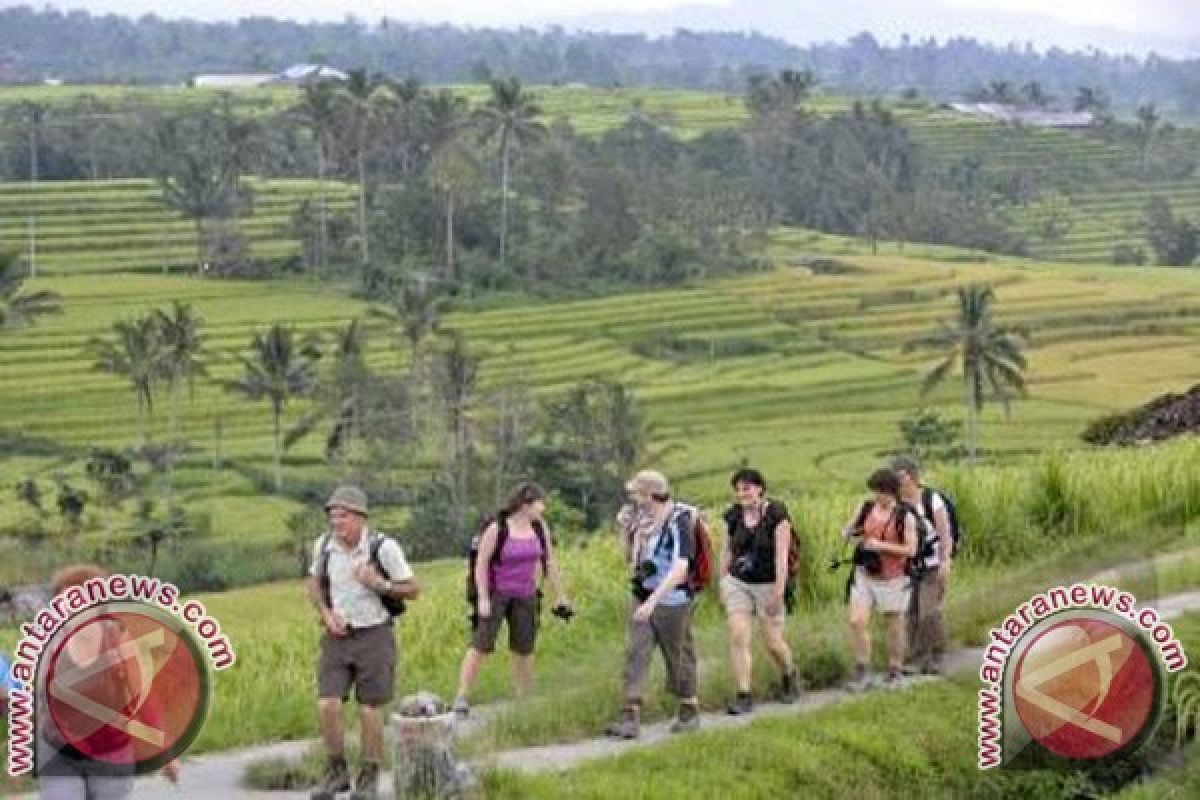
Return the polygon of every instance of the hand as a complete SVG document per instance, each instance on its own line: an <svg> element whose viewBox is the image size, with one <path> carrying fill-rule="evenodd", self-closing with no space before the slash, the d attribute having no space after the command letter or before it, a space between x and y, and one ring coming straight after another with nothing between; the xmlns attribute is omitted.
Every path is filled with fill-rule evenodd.
<svg viewBox="0 0 1200 800"><path fill-rule="evenodd" d="M347 635L347 630L345 621L341 614L331 609L323 609L322 616L325 625L330 634L339 638Z"/></svg>
<svg viewBox="0 0 1200 800"><path fill-rule="evenodd" d="M476 613L481 618L486 618L491 616L491 609L490 600L486 598L480 598L477 603Z"/></svg>
<svg viewBox="0 0 1200 800"><path fill-rule="evenodd" d="M656 602L648 599L639 606L634 612L633 617L634 621L641 623L647 622L651 617L656 606Z"/></svg>
<svg viewBox="0 0 1200 800"><path fill-rule="evenodd" d="M366 562L360 562L354 568L354 577L361 584L367 588L377 592L382 592L385 584L385 579L376 568Z"/></svg>
<svg viewBox="0 0 1200 800"><path fill-rule="evenodd" d="M859 546L865 551L872 552L878 552L878 540L869 538L863 538Z"/></svg>
<svg viewBox="0 0 1200 800"><path fill-rule="evenodd" d="M173 784L178 784L180 775L180 764L178 759L174 759L162 766L162 772L165 778Z"/></svg>

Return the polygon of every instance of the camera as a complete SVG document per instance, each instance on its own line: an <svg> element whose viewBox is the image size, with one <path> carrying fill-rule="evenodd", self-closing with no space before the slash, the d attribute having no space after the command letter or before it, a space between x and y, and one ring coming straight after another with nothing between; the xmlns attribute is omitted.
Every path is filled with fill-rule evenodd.
<svg viewBox="0 0 1200 800"><path fill-rule="evenodd" d="M554 606L551 611L551 614L565 622L569 622L576 612L574 610L570 605L563 603L559 603Z"/></svg>
<svg viewBox="0 0 1200 800"><path fill-rule="evenodd" d="M657 565L651 560L641 561L635 568L631 580L631 585L633 596L641 602L644 602L646 598L650 596L651 591L643 586L644 582L658 573Z"/></svg>

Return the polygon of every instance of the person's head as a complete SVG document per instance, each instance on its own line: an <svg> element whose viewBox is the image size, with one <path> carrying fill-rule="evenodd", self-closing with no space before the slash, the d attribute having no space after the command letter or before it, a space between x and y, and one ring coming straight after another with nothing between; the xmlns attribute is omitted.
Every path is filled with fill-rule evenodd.
<svg viewBox="0 0 1200 800"><path fill-rule="evenodd" d="M739 503L744 506L749 505L756 505L761 502L766 490L765 478L759 470L747 467L743 467L734 473L730 482Z"/></svg>
<svg viewBox="0 0 1200 800"><path fill-rule="evenodd" d="M356 545L363 530L368 513L367 495L359 488L355 486L344 485L336 488L325 505L332 531L344 543L351 546Z"/></svg>
<svg viewBox="0 0 1200 800"><path fill-rule="evenodd" d="M920 466L914 458L902 455L892 459L890 466L891 470L896 474L900 484L901 492L908 492L920 487Z"/></svg>
<svg viewBox="0 0 1200 800"><path fill-rule="evenodd" d="M897 476L891 469L882 468L874 471L867 479L867 488L874 493L876 504L889 505L897 500L900 489L900 482Z"/></svg>
<svg viewBox="0 0 1200 800"><path fill-rule="evenodd" d="M539 518L544 514L546 506L546 496L544 490L534 482L524 482L515 488L506 501L503 511L507 515L513 515L521 513L526 514L531 518Z"/></svg>
<svg viewBox="0 0 1200 800"><path fill-rule="evenodd" d="M626 485L626 489L636 504L642 507L649 507L667 503L670 499L670 487L667 478L660 472L653 470L641 470Z"/></svg>
<svg viewBox="0 0 1200 800"><path fill-rule="evenodd" d="M83 586L93 579L104 579L108 577L108 571L99 566L92 564L77 564L61 568L54 573L51 579L51 588L54 595L58 595L67 589L78 586Z"/></svg>

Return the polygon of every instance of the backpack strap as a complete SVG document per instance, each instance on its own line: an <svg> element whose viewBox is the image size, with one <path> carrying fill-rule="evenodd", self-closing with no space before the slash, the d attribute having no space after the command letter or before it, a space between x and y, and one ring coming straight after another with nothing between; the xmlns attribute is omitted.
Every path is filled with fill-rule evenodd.
<svg viewBox="0 0 1200 800"><path fill-rule="evenodd" d="M532 520L532 526L541 548L541 562L544 574L548 571L548 559L549 551L547 543L547 533L544 523L539 519Z"/></svg>
<svg viewBox="0 0 1200 800"><path fill-rule="evenodd" d="M921 499L922 508L927 519L931 525L935 525L934 510L933 506L936 492L930 487L922 487Z"/></svg>
<svg viewBox="0 0 1200 800"><path fill-rule="evenodd" d="M854 525L855 528L861 528L864 524L868 516L874 508L874 500L868 500L863 502L855 518Z"/></svg>
<svg viewBox="0 0 1200 800"><path fill-rule="evenodd" d="M323 597L323 602L328 609L332 607L329 572L328 568L330 556L329 545L331 532L327 531L320 537L318 545L317 572L316 578Z"/></svg>
<svg viewBox="0 0 1200 800"><path fill-rule="evenodd" d="M386 578L390 580L391 576L382 563L379 554L382 547L388 538L385 534L378 532L370 532L371 538L369 542L369 557L370 563L378 569Z"/></svg>
<svg viewBox="0 0 1200 800"><path fill-rule="evenodd" d="M497 514L494 520L497 526L497 535L495 545L490 560L490 565L495 566L501 562L501 554L505 543L509 536L508 515L502 512Z"/></svg>

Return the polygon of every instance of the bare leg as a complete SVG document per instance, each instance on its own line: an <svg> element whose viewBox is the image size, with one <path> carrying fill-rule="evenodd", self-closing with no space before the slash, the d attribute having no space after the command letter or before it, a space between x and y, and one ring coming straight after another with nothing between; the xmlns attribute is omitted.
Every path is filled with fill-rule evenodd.
<svg viewBox="0 0 1200 800"><path fill-rule="evenodd" d="M793 659L791 651L785 637L785 618L780 616L775 618L764 618L761 623L767 652L782 673L789 673L793 668Z"/></svg>
<svg viewBox="0 0 1200 800"><path fill-rule="evenodd" d="M456 697L466 699L477 678L478 674L487 654L472 647L465 654L460 671L460 677Z"/></svg>
<svg viewBox="0 0 1200 800"><path fill-rule="evenodd" d="M885 614L887 624L888 644L887 642L889 668L898 670L903 664L905 656L907 633L907 619L905 614L897 613Z"/></svg>
<svg viewBox="0 0 1200 800"><path fill-rule="evenodd" d="M513 674L514 689L517 698L523 698L527 696L532 688L533 676L534 658L532 654L524 655L514 653L511 655Z"/></svg>
<svg viewBox="0 0 1200 800"><path fill-rule="evenodd" d="M742 612L736 612L728 615L727 621L729 637L730 658L738 691L744 693L749 693L751 688L752 662L751 643L753 621L750 614Z"/></svg>
<svg viewBox="0 0 1200 800"><path fill-rule="evenodd" d="M363 761L379 764L382 760L383 750L383 713L381 707L361 706Z"/></svg>
<svg viewBox="0 0 1200 800"><path fill-rule="evenodd" d="M870 605L865 603L857 604L852 601L849 617L849 626L851 634L852 648L856 664L863 665L870 664L870 638L869 631Z"/></svg>
<svg viewBox="0 0 1200 800"><path fill-rule="evenodd" d="M344 740L341 717L341 699L336 697L324 697L318 699L318 713L322 738L328 754L332 756L342 756L344 752Z"/></svg>

